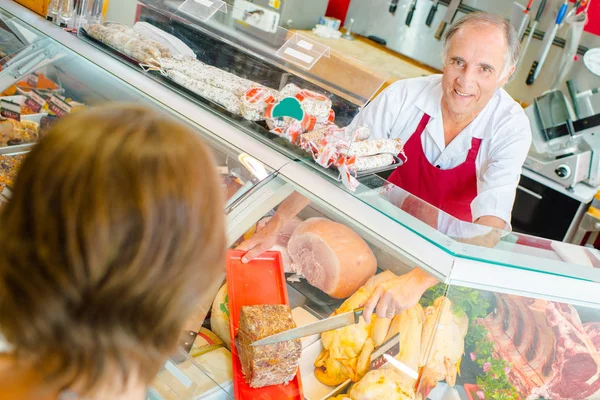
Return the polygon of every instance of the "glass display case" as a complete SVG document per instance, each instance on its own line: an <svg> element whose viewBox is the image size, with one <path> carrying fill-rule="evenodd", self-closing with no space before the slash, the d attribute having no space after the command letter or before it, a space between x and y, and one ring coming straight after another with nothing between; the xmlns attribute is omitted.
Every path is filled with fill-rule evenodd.
<svg viewBox="0 0 600 400"><path fill-rule="evenodd" d="M228 242L232 247L265 226L268 217L294 191L310 199L310 204L285 226L273 250L281 251L290 306L297 326L359 307L376 291L395 290L405 294L406 312L390 318L379 318L302 340L302 353L299 363L301 388L290 397L312 399L448 398L475 399L583 399L600 397L600 276L597 251L460 222L387 183L384 173L356 175L358 183L352 190L339 181L339 169L324 168L308 151L282 135L266 119L254 121L244 117L239 96L260 93L276 98L289 82L331 100L336 129L344 129L380 86L365 78L339 83L323 74L344 76L351 66L335 65L335 53L323 51L320 60L308 69L275 54L289 41L297 47L293 32L264 34L237 28L239 12L228 5L204 19L181 8L184 3L143 1L142 19L150 24L140 29L164 46L170 46L199 60L195 67L209 82L199 79L183 84L168 76L167 67L143 58L161 46L139 52L139 42L119 47L118 34L86 28L77 37L61 30L14 3L2 3L3 13L37 38L10 51L17 54L0 73L0 90L13 90L26 98L43 78L53 82L46 97L57 96L58 104L43 106L39 122L59 118L65 102L68 111L109 101L132 101L147 104L190 124L214 149L229 201L226 208ZM204 291L192 339L185 340L191 350L173 356L150 389L149 399L233 398L227 289L220 280ZM438 279L438 283L428 289L411 278L419 269ZM227 81L245 89L243 93L221 87ZM316 244L308 246L302 233L313 235ZM238 108L231 108L224 99L237 100ZM30 46L44 40L43 52ZM168 32L171 36L156 33L151 26ZM270 120L290 122L282 115ZM24 145L7 141L6 147ZM130 39L139 37L127 30ZM357 259L368 263L356 266Z"/></svg>

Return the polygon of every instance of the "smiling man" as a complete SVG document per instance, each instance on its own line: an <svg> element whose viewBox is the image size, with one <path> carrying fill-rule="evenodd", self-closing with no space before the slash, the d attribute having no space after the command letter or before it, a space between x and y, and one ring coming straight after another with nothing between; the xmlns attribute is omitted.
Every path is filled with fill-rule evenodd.
<svg viewBox="0 0 600 400"><path fill-rule="evenodd" d="M405 144L406 161L393 172L388 181L404 189L398 199L391 199L394 203L433 226L448 234L448 220L456 220L443 213L437 213L438 208L462 221L500 229L509 229L513 204L522 166L530 146L531 136L529 121L520 105L502 88L513 74L519 57L520 45L514 28L500 16L484 13L472 13L457 22L446 32L443 51L443 74L399 81L388 88L356 116L352 126L369 126L375 138L401 138ZM436 284L438 280L420 269L415 269L377 288L364 306L364 318L369 320L375 309L379 317L388 318L416 305L426 289ZM248 251L241 261L248 262L273 246L280 230L288 221L311 202L299 193L293 193L281 205L265 228L237 248ZM435 207L430 206L417 199L424 200Z"/></svg>
<svg viewBox="0 0 600 400"><path fill-rule="evenodd" d="M531 142L530 125L522 107L502 88L512 75L519 57L520 47L516 32L510 24L500 16L486 13L472 13L457 21L446 34L443 50L443 74L399 81L387 89L359 114L352 125L368 125L376 137L403 139L408 160L394 171L389 180L419 198L461 220L504 229L508 229L520 172Z"/></svg>

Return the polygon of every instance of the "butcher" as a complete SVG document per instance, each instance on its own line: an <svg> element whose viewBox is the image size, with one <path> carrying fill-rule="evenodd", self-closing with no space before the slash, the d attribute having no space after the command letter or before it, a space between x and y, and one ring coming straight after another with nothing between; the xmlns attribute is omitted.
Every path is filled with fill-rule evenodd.
<svg viewBox="0 0 600 400"><path fill-rule="evenodd" d="M376 138L400 138L405 144L406 161L394 171L388 180L409 195L393 201L399 206L442 231L447 219L461 220L463 224L510 231L511 213L522 166L531 143L531 134L529 122L522 108L503 88L514 72L519 58L520 44L514 28L501 16L480 12L469 14L458 21L445 34L443 48L443 74L403 80L393 84L377 97L358 114L352 125L369 127ZM374 311L380 317L389 318L415 305L427 289L437 283L437 279L416 267L407 274L400 276L395 284L386 288L378 287L365 305L364 317L368 321ZM282 226L311 202L299 193L294 193L280 205L267 227L240 245L239 249L248 251L242 261L247 262L270 248ZM436 212L422 212L429 207Z"/></svg>

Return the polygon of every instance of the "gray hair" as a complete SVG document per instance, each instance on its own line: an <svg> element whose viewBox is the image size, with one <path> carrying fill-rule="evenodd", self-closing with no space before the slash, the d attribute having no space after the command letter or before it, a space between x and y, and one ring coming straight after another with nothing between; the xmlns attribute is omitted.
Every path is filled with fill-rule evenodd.
<svg viewBox="0 0 600 400"><path fill-rule="evenodd" d="M463 17L452 25L445 34L442 55L445 64L450 44L450 39L463 27L469 25L490 25L498 27L503 31L508 47L503 70L501 75L500 80L505 78L511 68L517 65L520 56L521 46L516 30L506 19L499 15L483 12L470 13Z"/></svg>

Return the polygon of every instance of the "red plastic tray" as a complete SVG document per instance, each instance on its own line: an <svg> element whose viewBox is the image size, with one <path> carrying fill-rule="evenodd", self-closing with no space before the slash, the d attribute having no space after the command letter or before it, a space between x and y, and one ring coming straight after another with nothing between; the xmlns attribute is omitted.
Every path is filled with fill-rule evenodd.
<svg viewBox="0 0 600 400"><path fill-rule="evenodd" d="M234 340L239 327L239 316L241 307L249 305L276 304L289 304L284 273L280 253L275 251L266 252L260 257L247 264L241 263L241 258L245 253L244 251L230 250L227 257L227 271L228 301L230 313L230 326L233 379L235 398L239 400L248 399L274 400L285 399L293 399L304 400L299 370L293 380L286 385L278 385L255 389L251 388L246 382L242 373L241 366Z"/></svg>

